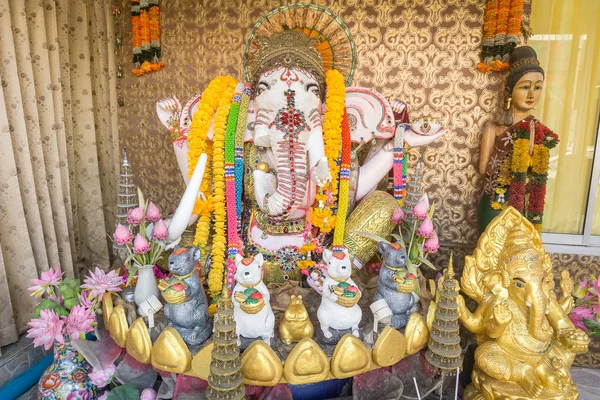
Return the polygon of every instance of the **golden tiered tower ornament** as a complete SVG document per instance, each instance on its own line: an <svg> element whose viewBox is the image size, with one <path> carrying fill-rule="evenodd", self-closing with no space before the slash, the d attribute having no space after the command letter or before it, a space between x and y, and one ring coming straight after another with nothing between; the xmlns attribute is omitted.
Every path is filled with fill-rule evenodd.
<svg viewBox="0 0 600 400"><path fill-rule="evenodd" d="M422 166L420 154L413 174L411 174L410 179L408 179L406 191L406 198L404 202L403 209L405 213L406 217L409 222L413 222L413 218L411 212L422 196L423 195L422 178Z"/></svg>
<svg viewBox="0 0 600 400"><path fill-rule="evenodd" d="M118 224L127 225L127 216L129 211L138 206L137 188L134 182L131 167L128 161L126 147L123 148L123 159L120 167L119 188L116 207L115 220L115 228ZM127 258L128 252L125 246L120 246L113 242L113 253L123 261Z"/></svg>
<svg viewBox="0 0 600 400"><path fill-rule="evenodd" d="M452 263L453 257L451 254L447 269L444 272L443 278L438 283L438 289L439 297L435 311L435 316L432 324L426 357L427 362L444 376L449 375L454 375L459 367L462 365L462 353L460 345L459 318L457 299L458 283L454 276L454 272Z"/></svg>
<svg viewBox="0 0 600 400"><path fill-rule="evenodd" d="M239 348L237 344L236 326L233 314L233 305L227 285L224 285L222 293L218 303L218 310L214 317L214 333L212 337L214 345L208 380L209 387L206 393L206 398L210 400L236 400L245 398L245 389L241 370L242 366Z"/></svg>

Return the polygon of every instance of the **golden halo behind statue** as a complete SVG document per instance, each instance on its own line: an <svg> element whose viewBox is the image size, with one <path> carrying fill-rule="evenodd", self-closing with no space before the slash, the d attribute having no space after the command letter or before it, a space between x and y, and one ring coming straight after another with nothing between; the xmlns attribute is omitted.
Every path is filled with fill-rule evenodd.
<svg viewBox="0 0 600 400"><path fill-rule="evenodd" d="M356 62L356 49L349 30L343 21L330 10L320 6L309 4L300 4L296 3L282 6L272 10L259 20L254 26L248 37L244 54L244 69L246 80L251 81L249 66L260 47L256 39L261 36L268 37L275 33L280 32L286 29L291 29L302 32L308 36L315 39L315 46L321 55L325 71L332 69L336 69L344 76L346 85L350 87L354 73Z"/></svg>

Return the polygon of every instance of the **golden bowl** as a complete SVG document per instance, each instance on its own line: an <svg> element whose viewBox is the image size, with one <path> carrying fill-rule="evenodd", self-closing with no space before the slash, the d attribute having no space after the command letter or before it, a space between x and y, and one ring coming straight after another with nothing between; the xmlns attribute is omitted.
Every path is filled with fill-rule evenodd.
<svg viewBox="0 0 600 400"><path fill-rule="evenodd" d="M355 297L346 297L338 294L338 298L336 302L341 305L348 308L355 306L361 298L361 294L357 293Z"/></svg>
<svg viewBox="0 0 600 400"><path fill-rule="evenodd" d="M261 298L257 303L253 304L247 304L243 302L240 302L240 306L241 310L248 314L255 314L261 311L263 308L265 304L264 298Z"/></svg>

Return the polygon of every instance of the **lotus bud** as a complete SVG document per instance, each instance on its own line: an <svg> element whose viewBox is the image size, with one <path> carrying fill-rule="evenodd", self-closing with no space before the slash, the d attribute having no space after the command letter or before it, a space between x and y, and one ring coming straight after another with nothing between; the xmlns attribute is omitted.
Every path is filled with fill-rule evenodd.
<svg viewBox="0 0 600 400"><path fill-rule="evenodd" d="M420 220L422 220L426 218L429 210L429 203L427 195L428 194L424 194L420 199L413 209L411 213L414 217Z"/></svg>
<svg viewBox="0 0 600 400"><path fill-rule="evenodd" d="M150 202L147 208L146 213L146 220L147 220L154 223L158 221L161 218L159 209L158 208L154 203Z"/></svg>
<svg viewBox="0 0 600 400"><path fill-rule="evenodd" d="M425 217L425 218L418 228L417 233L420 236L424 238L430 238L434 232L434 229L433 224L430 218L429 217Z"/></svg>
<svg viewBox="0 0 600 400"><path fill-rule="evenodd" d="M132 233L127 227L121 224L118 224L116 229L114 233L113 234L113 238L116 244L120 245L118 246L123 246L130 243L133 238Z"/></svg>
<svg viewBox="0 0 600 400"><path fill-rule="evenodd" d="M130 224L134 225L138 225L143 221L144 217L144 211L141 207L137 207L131 210L130 210L127 216L127 222Z"/></svg>
<svg viewBox="0 0 600 400"><path fill-rule="evenodd" d="M152 235L155 239L160 240L165 240L168 236L168 230L164 220L160 219L154 226Z"/></svg>
<svg viewBox="0 0 600 400"><path fill-rule="evenodd" d="M142 235L138 233L135 238L134 243L133 251L137 254L146 254L150 249L150 243Z"/></svg>
<svg viewBox="0 0 600 400"><path fill-rule="evenodd" d="M397 206L396 206L391 219L394 224L398 224L405 221L405 216L404 212L401 207Z"/></svg>
<svg viewBox="0 0 600 400"><path fill-rule="evenodd" d="M439 247L439 240L437 235L434 231L431 237L425 240L423 248L425 252L430 253L435 253L438 251Z"/></svg>

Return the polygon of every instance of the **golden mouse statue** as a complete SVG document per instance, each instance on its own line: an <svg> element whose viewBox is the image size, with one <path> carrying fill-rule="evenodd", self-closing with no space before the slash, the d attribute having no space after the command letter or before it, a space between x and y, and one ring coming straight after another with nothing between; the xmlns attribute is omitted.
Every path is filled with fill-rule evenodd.
<svg viewBox="0 0 600 400"><path fill-rule="evenodd" d="M574 327L565 310L561 307L554 293L554 282L550 257L545 252L540 235L529 221L510 206L492 221L480 238L473 255L466 257L461 283L461 290L479 304L473 314L467 309L463 297L458 297L460 320L465 327L475 334L479 345L475 353L475 365L472 376L473 383L467 387L463 398L467 400L520 400L529 399L560 400L579 399L578 393L569 371L576 353L587 352L589 339L586 333ZM567 274L562 274L564 281L570 280Z"/></svg>
<svg viewBox="0 0 600 400"><path fill-rule="evenodd" d="M285 311L283 319L279 326L279 336L282 341L288 345L301 340L306 337L312 338L314 335L314 328L311 322L306 308L303 303L301 295L296 296L292 295L288 306Z"/></svg>

